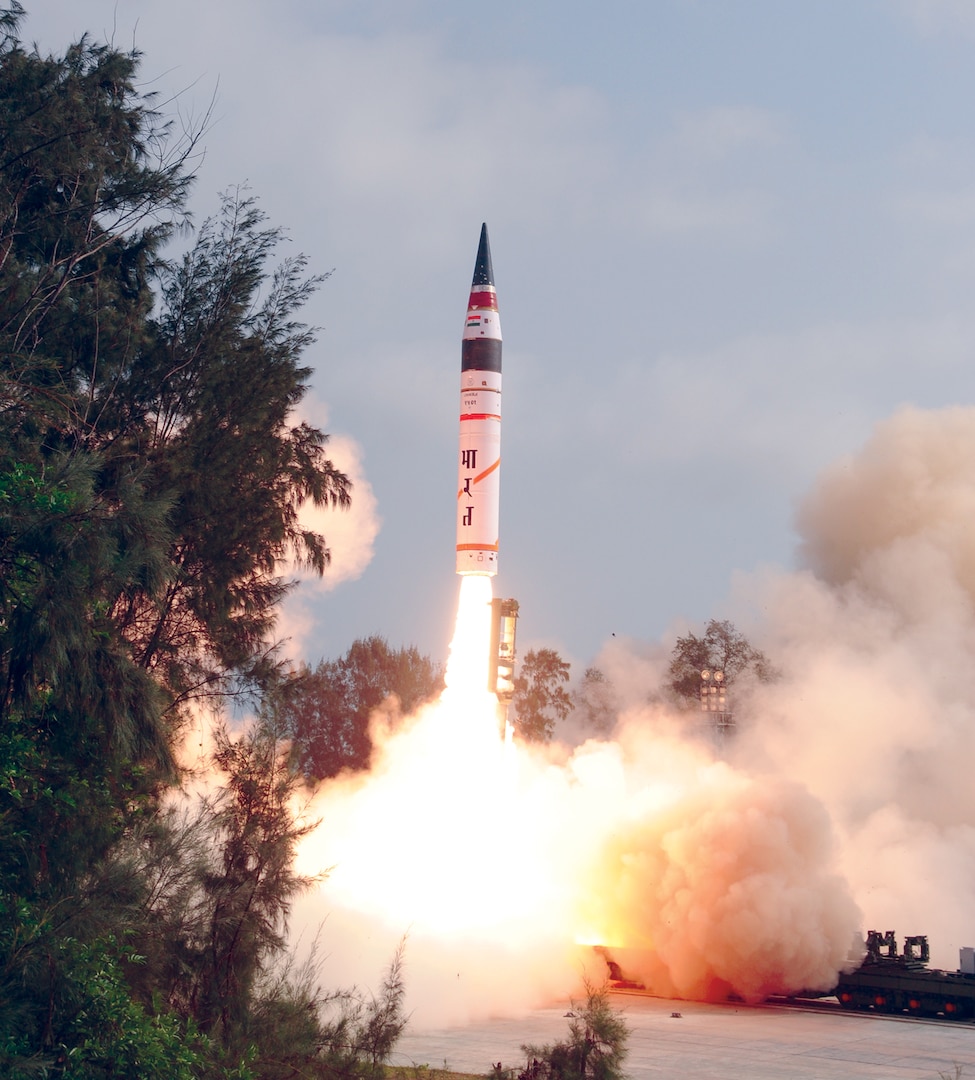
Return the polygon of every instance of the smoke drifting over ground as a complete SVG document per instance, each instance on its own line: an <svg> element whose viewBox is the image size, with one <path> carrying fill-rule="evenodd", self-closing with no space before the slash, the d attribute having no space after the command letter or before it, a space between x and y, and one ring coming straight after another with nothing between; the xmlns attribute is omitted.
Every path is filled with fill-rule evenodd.
<svg viewBox="0 0 975 1080"><path fill-rule="evenodd" d="M661 992L697 997L735 991L751 998L773 991L831 986L857 932L875 927L930 935L935 963L954 968L959 945L975 942L975 791L969 775L975 740L975 618L975 409L934 413L905 410L880 427L862 451L825 473L799 512L804 570L751 576L737 586L762 621L735 620L780 673L776 682L736 688L737 737L717 749L691 718L649 703L659 687L668 649L613 642L596 662L613 683L621 708L612 736L542 752L503 746L480 673L464 679L385 742L371 775L326 786L316 808L324 823L303 851L304 870L335 866L314 905L324 917L323 946L348 979L372 980L407 931L407 980L418 1023L513 1010L577 990L584 969L598 981L605 974L590 945L608 945L629 971Z"/></svg>

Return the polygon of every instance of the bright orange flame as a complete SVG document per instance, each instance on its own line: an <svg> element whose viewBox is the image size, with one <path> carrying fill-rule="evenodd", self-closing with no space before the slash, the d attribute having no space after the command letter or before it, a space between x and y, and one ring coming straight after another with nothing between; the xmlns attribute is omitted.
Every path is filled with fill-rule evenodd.
<svg viewBox="0 0 975 1080"><path fill-rule="evenodd" d="M462 577L455 633L451 645L445 678L446 690L441 699L442 704L449 709L457 711L463 718L460 726L472 733L484 728L497 734L497 699L488 689L492 591L492 580L489 576L468 575Z"/></svg>
<svg viewBox="0 0 975 1080"><path fill-rule="evenodd" d="M659 990L691 997L706 994L716 978L753 996L774 987L827 986L847 951L852 926L847 898L826 871L827 849L815 808L803 790L764 778L759 782L715 759L707 747L678 733L678 719L641 711L620 726L617 742L591 741L571 752L505 743L497 699L487 688L491 610L491 579L464 575L444 694L390 734L380 734L371 772L328 782L310 810L323 824L304 841L298 858L301 873L331 869L321 891L325 910L345 929L341 941L351 963L361 963L360 949L377 939L409 933L408 964L425 957L431 998L439 994L441 1008L509 1008L572 991L585 965L596 983L607 974L593 949L579 950L575 942L654 951L648 977ZM805 920L803 951L794 949L796 920ZM461 969L476 974L470 984L459 983Z"/></svg>
<svg viewBox="0 0 975 1080"><path fill-rule="evenodd" d="M517 927L546 909L550 916L564 903L565 891L554 887L545 869L547 814L539 803L540 792L518 795L519 755L501 736L503 721L496 696L487 689L492 585L488 576L466 576L461 579L460 602L442 696L381 745L370 775L328 785L315 809L328 823L305 842L300 859L305 870L332 866L325 893L360 912L365 910L395 925L431 928L438 934L488 932L491 927L505 926L505 940L518 933Z"/></svg>

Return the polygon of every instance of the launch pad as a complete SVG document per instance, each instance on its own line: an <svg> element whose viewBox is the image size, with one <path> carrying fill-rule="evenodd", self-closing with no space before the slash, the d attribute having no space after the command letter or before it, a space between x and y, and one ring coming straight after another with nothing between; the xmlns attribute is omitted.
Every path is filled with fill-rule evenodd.
<svg viewBox="0 0 975 1080"><path fill-rule="evenodd" d="M622 1013L630 1031L624 1071L633 1080L667 1077L719 1077L723 1080L818 1080L867 1080L936 1080L939 1076L970 1076L975 1069L975 1025L937 1023L860 1014L811 1012L775 1006L722 1005L660 999L635 994L613 993L609 1004ZM411 1028L398 1041L393 1063L422 1063L486 1076L495 1062L517 1070L525 1065L521 1044L548 1044L566 1037L568 1001L514 1018L495 1019L463 1027L424 1031Z"/></svg>

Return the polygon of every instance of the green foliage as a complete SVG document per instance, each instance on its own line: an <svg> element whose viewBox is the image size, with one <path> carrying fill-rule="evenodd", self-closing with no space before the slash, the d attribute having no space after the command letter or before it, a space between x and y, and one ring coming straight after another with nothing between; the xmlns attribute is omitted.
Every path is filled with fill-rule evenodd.
<svg viewBox="0 0 975 1080"><path fill-rule="evenodd" d="M299 779L285 746L262 724L235 739L218 730L213 764L224 773L224 785L192 806L170 804L144 816L116 848L102 871L106 880L138 882L130 930L144 961L129 972L131 984L145 1001L160 993L181 1017L199 1027L223 1049L243 1053L249 1043L247 1031L259 984L284 951L287 920L293 898L315 880L294 874L293 866L296 844L314 825L298 821L292 802Z"/></svg>
<svg viewBox="0 0 975 1080"><path fill-rule="evenodd" d="M513 699L516 715L516 733L526 741L546 742L551 739L556 721L565 719L572 707L571 697L562 684L569 680L570 665L564 662L555 650L544 648L526 653L514 682L515 689Z"/></svg>
<svg viewBox="0 0 975 1080"><path fill-rule="evenodd" d="M443 688L443 671L413 646L392 650L384 638L376 636L356 640L342 659L322 662L312 671L304 667L282 690L278 701L278 715L283 733L293 740L302 771L312 779L326 779L346 770L365 770L369 765L372 749L370 722L377 710L384 709L390 722L436 696Z"/></svg>
<svg viewBox="0 0 975 1080"><path fill-rule="evenodd" d="M572 1003L568 1038L549 1045L523 1045L522 1049L529 1062L518 1080L623 1080L622 1068L627 1052L628 1028L621 1014L610 1007L606 993L587 984L585 1004Z"/></svg>
<svg viewBox="0 0 975 1080"><path fill-rule="evenodd" d="M20 43L21 5L9 2L0 12L0 1070L10 1076L250 1078L262 1056L250 1033L262 1008L263 979L281 952L288 906L305 881L292 872L294 845L303 833L289 804L297 774L273 741L222 739L217 752L229 782L195 820L164 811L161 796L179 776L173 749L189 701L245 692L260 699L280 677L272 634L277 605L290 586L281 569L292 558L325 572L327 541L298 522L301 504L347 506L350 484L325 456L326 435L292 418L311 372L300 360L313 334L295 315L322 279L308 276L301 255L270 267L282 238L250 198L233 192L177 264L163 259L164 242L185 223L197 136L174 131L139 84L139 56L82 38L59 56L44 56Z"/></svg>
<svg viewBox="0 0 975 1080"><path fill-rule="evenodd" d="M294 847L313 825L295 818L295 796L301 779L286 748L266 724L236 738L221 733L214 753L227 773L227 783L192 812L170 805L146 816L116 849L102 870L106 889L127 881L136 883L127 914L132 955L123 966L130 994L147 1009L160 1000L167 1002L172 1022L195 1036L207 1068L200 1075L270 1080L298 1075L312 1077L375 1077L404 1025L401 946L376 997L354 990L324 992L319 985L319 961L315 952L298 968L285 948L285 929L292 899L313 880L293 873Z"/></svg>
<svg viewBox="0 0 975 1080"><path fill-rule="evenodd" d="M403 976L405 940L400 944L385 976L378 996L365 995L356 990L333 993L323 1000L325 1018L321 1030L323 1076L361 1077L367 1080L380 1080L385 1074L384 1066L399 1036L405 1028L408 1018L403 1010L405 991Z"/></svg>
<svg viewBox="0 0 975 1080"><path fill-rule="evenodd" d="M752 646L730 621L709 620L702 638L691 634L678 638L673 650L668 672L668 686L677 699L686 705L699 702L702 670L724 671L725 684L729 686L748 671L760 681L769 681L774 678L774 672L766 656Z"/></svg>
<svg viewBox="0 0 975 1080"><path fill-rule="evenodd" d="M144 762L164 773L173 770L168 738L160 723L166 700L159 687L134 660L128 644L118 636L110 610L114 599L139 582L158 580L163 572L158 546L148 535L167 536L160 505L147 504L136 485L126 485L125 503L110 502L98 493L98 464L95 455L57 453L42 466L0 458L0 671L0 714L22 711L44 727L49 750L70 753L73 766L94 758L101 767L123 760Z"/></svg>
<svg viewBox="0 0 975 1080"><path fill-rule="evenodd" d="M141 695L163 692L155 712L195 696L227 692L237 680L263 685L275 671L268 644L276 605L289 587L280 567L292 555L322 573L329 562L325 537L301 527L297 514L303 502L347 506L350 483L327 461L324 433L290 417L306 390L310 369L298 363L313 334L294 315L322 279L306 276L303 256L291 257L272 272L267 266L282 238L250 198L230 193L217 217L204 223L192 248L175 267L161 258L161 244L184 217L193 139L168 143L169 132L135 84L139 57L82 39L60 59L26 52L9 33L0 58L0 428L6 453L0 455L0 570L13 570L16 587L0 598L5 640L0 643L0 673L9 695L26 694L40 682L56 686L60 669L90 670L85 695L104 682L100 667L109 666L115 682L104 703L128 702L132 713L149 714ZM163 296L159 315L151 313L156 294Z"/></svg>
<svg viewBox="0 0 975 1080"><path fill-rule="evenodd" d="M139 342L138 326L152 303L145 281L146 267L164 240L184 218L184 205L191 178L185 167L194 142L174 139L136 83L139 56L82 38L58 58L24 50L17 36L21 8L7 8L0 59L0 237L0 341L9 363L6 402L22 424L54 422L62 431L93 420L92 401L75 397L81 380L90 380L97 365L99 380L119 375L119 363Z"/></svg>
<svg viewBox="0 0 975 1080"><path fill-rule="evenodd" d="M73 1080L138 1076L162 1080L198 1077L205 1046L192 1029L185 1029L174 1015L153 1012L134 1000L124 974L124 963L138 962L138 957L126 953L113 935L87 944L68 936L49 939L45 970L37 972L32 1002L21 999L16 1017L5 1014L6 1023L0 1023L0 1071L15 1080L39 1075L55 1075ZM30 1021L43 1027L44 1038L40 1047L30 1038Z"/></svg>
<svg viewBox="0 0 975 1080"><path fill-rule="evenodd" d="M303 279L304 257L287 260L268 282L266 263L282 238L279 230L264 228L264 216L252 199L227 195L219 218L203 224L196 244L177 268L163 270L164 307L154 348L141 359L132 389L144 421L144 451L159 487L173 502L171 520L176 539L169 549L173 572L161 596L138 595L122 614L124 631L132 636L138 659L182 696L223 688L223 672L232 671L265 685L273 670L266 648L277 605L289 587L279 568L291 556L323 573L330 557L323 536L303 528L297 518L301 504L348 506L350 481L325 457L326 436L308 424L292 422L291 413L304 394L310 370L297 362L313 335L292 317L321 279Z"/></svg>
<svg viewBox="0 0 975 1080"><path fill-rule="evenodd" d="M272 733L262 729L233 741L224 732L218 738L215 760L228 776L228 782L211 808L219 848L218 863L202 877L202 937L184 943L195 960L192 978L178 990L204 1031L215 1033L226 1046L240 1040L247 1026L247 1016L255 985L269 960L284 949L286 922L292 899L315 880L294 874L293 866L296 844L314 825L296 823L290 804L298 778Z"/></svg>
<svg viewBox="0 0 975 1080"><path fill-rule="evenodd" d="M198 1074L202 1056L192 1047L193 1037L186 1041L186 1034L174 1015L152 1015L134 1001L121 969L118 943L110 938L90 945L62 939L62 963L58 966L68 975L60 989L65 1014L61 1039L54 1035L59 1074L67 1080L93 1080L97 1077L114 1078L137 1076L162 1080L189 1080ZM128 962L138 959L130 955Z"/></svg>

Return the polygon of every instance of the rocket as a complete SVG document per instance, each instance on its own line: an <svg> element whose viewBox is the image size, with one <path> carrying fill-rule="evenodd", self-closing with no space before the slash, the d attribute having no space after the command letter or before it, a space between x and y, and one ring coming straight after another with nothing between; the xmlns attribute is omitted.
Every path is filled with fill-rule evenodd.
<svg viewBox="0 0 975 1080"><path fill-rule="evenodd" d="M502 335L486 223L482 225L462 343L459 460L457 510L456 573L461 574L496 575L499 543L499 507Z"/></svg>

